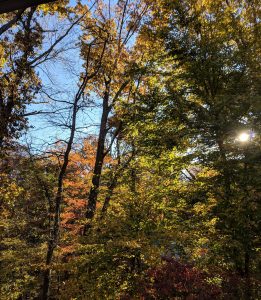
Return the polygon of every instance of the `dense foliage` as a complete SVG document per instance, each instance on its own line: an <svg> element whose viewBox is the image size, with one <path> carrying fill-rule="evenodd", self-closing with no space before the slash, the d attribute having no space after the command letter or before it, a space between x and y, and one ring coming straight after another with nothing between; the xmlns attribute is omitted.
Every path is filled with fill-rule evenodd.
<svg viewBox="0 0 261 300"><path fill-rule="evenodd" d="M0 299L188 299L261 299L260 219L261 173L261 88L260 68L261 64L261 7L257 0L181 0L97 1L60 1L0 15L0 252ZM92 132L90 127L98 122L96 129ZM85 120L90 117L91 124Z"/></svg>

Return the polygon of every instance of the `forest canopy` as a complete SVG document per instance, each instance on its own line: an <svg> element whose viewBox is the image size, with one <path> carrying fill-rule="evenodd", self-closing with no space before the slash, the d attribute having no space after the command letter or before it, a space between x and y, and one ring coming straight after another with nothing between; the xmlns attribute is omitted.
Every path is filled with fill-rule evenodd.
<svg viewBox="0 0 261 300"><path fill-rule="evenodd" d="M0 14L0 300L109 299L187 299L261 299L261 200L261 6L258 0L61 0Z"/></svg>

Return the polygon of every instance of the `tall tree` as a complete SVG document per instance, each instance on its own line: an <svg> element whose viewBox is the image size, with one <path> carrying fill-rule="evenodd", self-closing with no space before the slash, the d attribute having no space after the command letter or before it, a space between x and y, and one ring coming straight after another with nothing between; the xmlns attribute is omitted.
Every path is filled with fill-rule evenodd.
<svg viewBox="0 0 261 300"><path fill-rule="evenodd" d="M105 40L101 49L97 62L90 67L89 66L89 62L90 56L93 50L92 48L94 41L89 42L87 46L88 48L88 53L86 57L86 63L85 68L83 72L80 77L78 89L71 104L70 125L69 124L70 131L68 140L66 143L64 152L62 156L63 158L57 180L57 188L56 195L54 201L54 211L51 213L54 215L53 219L53 223L50 229L50 235L48 245L46 260L46 270L44 274L42 297L44 299L49 299L49 292L50 282L51 268L50 268L55 250L57 246L59 238L60 220L61 205L63 198L63 190L64 180L66 173L67 167L69 162L69 158L72 148L77 127L77 114L80 108L80 103L84 94L86 87L90 80L96 76L99 71L102 62L107 41Z"/></svg>
<svg viewBox="0 0 261 300"><path fill-rule="evenodd" d="M107 39L107 46L102 65L97 80L93 83L99 88L94 90L102 100L102 113L98 141L95 163L92 180L92 186L89 193L86 215L87 220L91 220L94 216L96 208L97 198L99 189L102 170L104 159L110 150L115 139L120 130L121 122L119 122L118 126L106 150L106 140L107 134L110 129L108 119L119 99L126 90L132 79L131 74L132 65L131 64L133 59L128 48L131 42L133 36L140 26L143 16L147 9L147 5L141 1L136 2L120 1L115 6L111 7L111 3L107 8L102 1L96 12L95 21L98 25L99 31L93 31L92 34L98 41ZM83 56L85 50L83 45ZM89 223L85 228L88 229Z"/></svg>
<svg viewBox="0 0 261 300"><path fill-rule="evenodd" d="M260 124L260 118L257 112L261 95L259 87L260 79L257 75L256 68L260 68L260 43L256 37L260 29L257 19L260 12L257 2L241 1L205 1L203 5L202 1L154 1L155 8L151 15L151 21L143 28L144 39L153 43L160 39L164 47L161 51L163 57L169 58L157 68L165 78L166 82L161 89L162 98L150 97L159 116L166 122L173 122L176 118L182 129L183 135L188 137L189 147L188 157L198 161L204 166L209 166L218 172L209 187L218 201L213 212L218 219L216 227L220 235L224 237L226 245L222 255L228 266L233 265L234 269L238 270L248 278L249 272L252 259L257 258L256 244L259 227L257 220L261 208L257 206L255 195L251 195L250 190L254 190L258 193L258 179L251 171L260 172L258 165L260 154L260 144L258 135ZM243 131L250 137L245 146L239 143L238 136ZM169 134L178 137L177 127L169 128ZM256 132L256 137L251 136L252 132Z"/></svg>

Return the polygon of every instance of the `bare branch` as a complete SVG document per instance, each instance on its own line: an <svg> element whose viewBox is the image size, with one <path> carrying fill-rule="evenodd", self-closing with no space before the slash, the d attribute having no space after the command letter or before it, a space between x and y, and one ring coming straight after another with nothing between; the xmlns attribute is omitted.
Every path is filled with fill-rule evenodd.
<svg viewBox="0 0 261 300"><path fill-rule="evenodd" d="M67 36L74 26L80 22L80 20L82 20L87 13L86 11L80 18L79 18L74 22L71 25L66 31L63 35L62 35L51 45L49 49L48 49L37 57L28 63L31 65L35 64L38 61L45 57L49 57L48 56L57 44L59 43Z"/></svg>

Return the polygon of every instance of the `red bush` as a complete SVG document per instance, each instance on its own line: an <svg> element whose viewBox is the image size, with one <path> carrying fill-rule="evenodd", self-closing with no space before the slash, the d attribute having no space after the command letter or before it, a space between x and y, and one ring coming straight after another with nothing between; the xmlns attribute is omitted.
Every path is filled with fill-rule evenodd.
<svg viewBox="0 0 261 300"><path fill-rule="evenodd" d="M185 264L173 259L165 259L165 262L161 266L149 270L147 276L148 280L140 290L141 297L144 299L170 299L179 298L188 300L201 299L199 300L210 299L218 299L221 294L221 289L218 285L207 282L210 276L205 272L199 270L190 264Z"/></svg>

